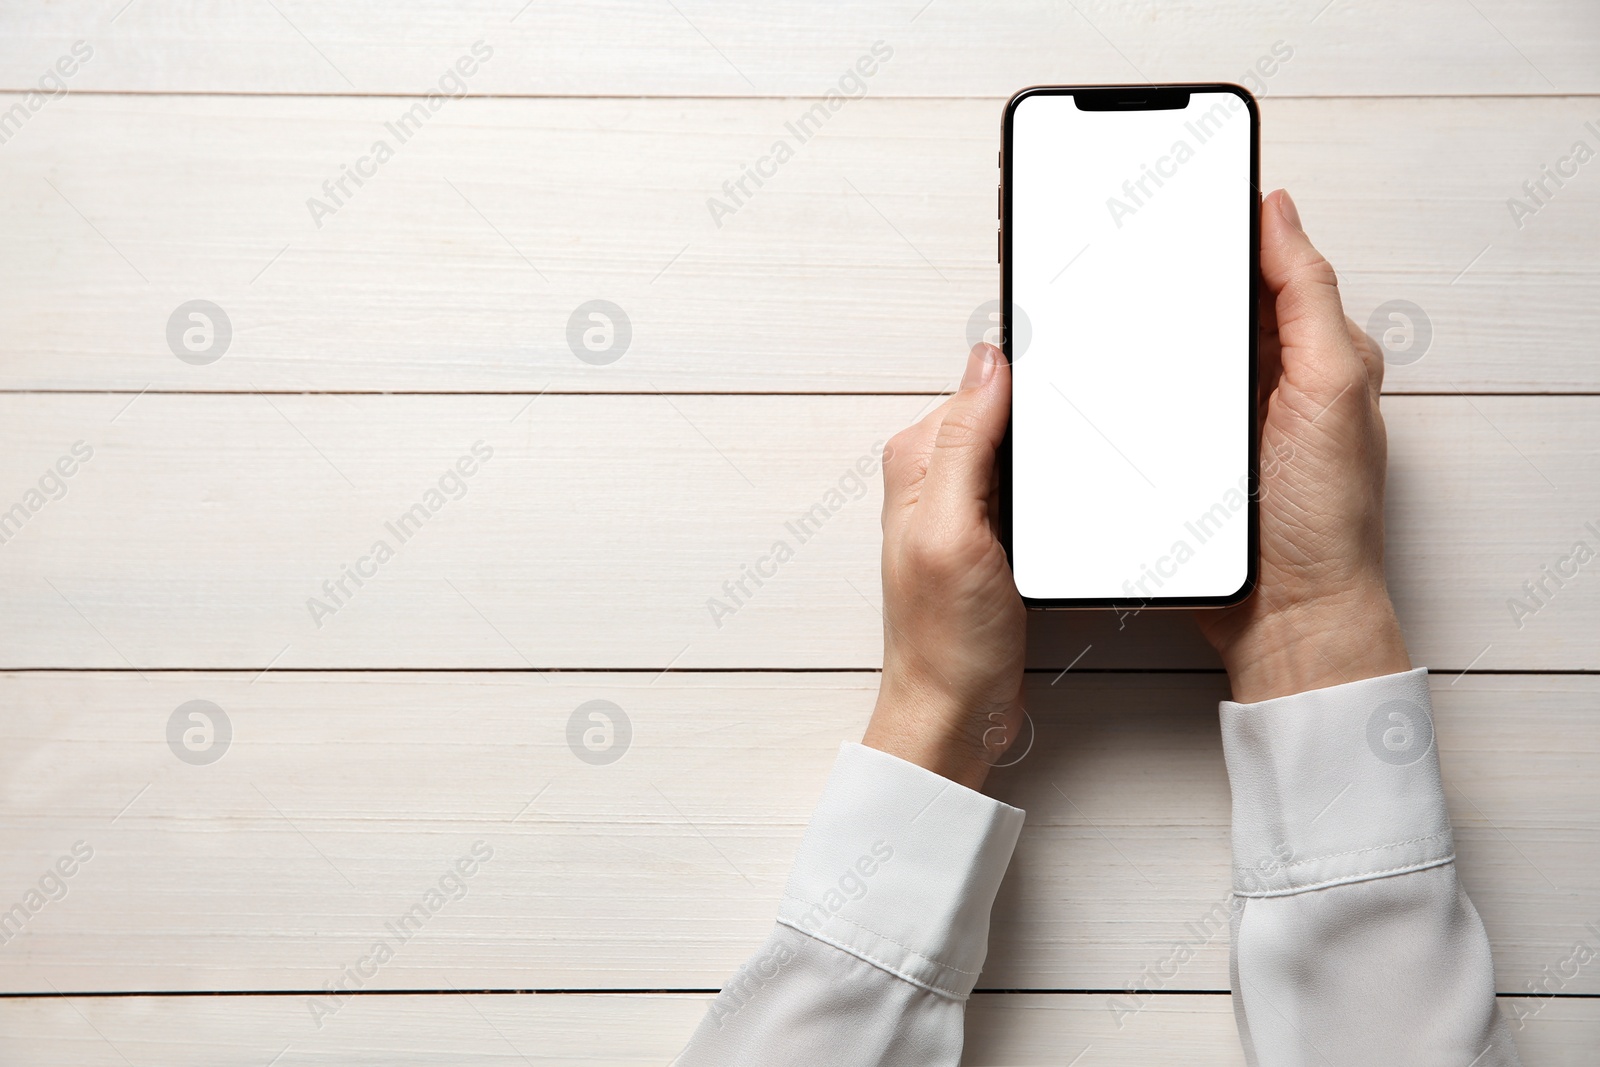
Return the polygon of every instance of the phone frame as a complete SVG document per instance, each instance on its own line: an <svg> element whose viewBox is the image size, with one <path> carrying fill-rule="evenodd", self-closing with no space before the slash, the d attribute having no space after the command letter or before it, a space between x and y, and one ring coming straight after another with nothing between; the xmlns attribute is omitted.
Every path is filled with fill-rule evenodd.
<svg viewBox="0 0 1600 1067"><path fill-rule="evenodd" d="M1083 110L1154 110L1153 102L1201 92L1233 94L1242 99L1250 118L1248 344L1249 492L1247 496L1247 574L1241 587L1232 593L1216 597L1084 598L1021 597L1030 609L1113 609L1124 611L1230 607L1247 599L1255 589L1259 574L1260 416L1258 352L1260 281L1259 251L1260 239L1259 112L1254 97L1240 85L1219 82L1128 85L1061 85L1028 87L1012 96L1003 110L1000 164L999 251L1001 279L1000 319L1001 349L1008 363L1014 363L1008 314L1012 301L1012 184L1011 168L1015 111L1023 100L1036 96L1071 96ZM1009 561L1013 560L1011 430L1009 423L998 452L1000 541Z"/></svg>

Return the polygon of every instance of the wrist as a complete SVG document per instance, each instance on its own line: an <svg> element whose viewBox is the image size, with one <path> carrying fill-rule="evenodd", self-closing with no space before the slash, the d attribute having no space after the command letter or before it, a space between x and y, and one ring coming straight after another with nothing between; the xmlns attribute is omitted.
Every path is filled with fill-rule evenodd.
<svg viewBox="0 0 1600 1067"><path fill-rule="evenodd" d="M862 739L862 744L909 762L973 790L980 790L992 765L993 750L985 747L989 738L982 729L975 734L966 724L974 718L970 711L956 706L939 692L892 680L886 673L870 722Z"/></svg>
<svg viewBox="0 0 1600 1067"><path fill-rule="evenodd" d="M1234 701L1253 703L1412 669L1398 620L1385 590L1376 588L1273 607L1258 618L1228 646L1220 650L1228 673Z"/></svg>

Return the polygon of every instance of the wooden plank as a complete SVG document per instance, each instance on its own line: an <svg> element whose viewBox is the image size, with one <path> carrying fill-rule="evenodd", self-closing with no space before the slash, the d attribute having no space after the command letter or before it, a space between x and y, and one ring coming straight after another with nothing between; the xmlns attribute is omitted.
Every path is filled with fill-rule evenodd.
<svg viewBox="0 0 1600 1067"><path fill-rule="evenodd" d="M0 662L9 667L134 668L877 668L881 650L878 581L880 484L873 449L930 405L928 397L356 396L11 395L0 399L0 506L41 505L0 550ZM1600 520L1600 491L1590 473L1600 459L1600 398L1389 397L1391 455L1388 567L1414 659L1435 669L1600 669L1600 585L1582 569L1558 588L1540 569L1557 566ZM1186 613L1066 612L1031 619L1030 663L1037 668L1090 667L1217 667ZM79 440L95 450L55 501L25 495ZM494 453L470 479L445 478L464 497L426 496L478 442ZM438 504L437 513L402 540L391 527L415 506ZM758 588L744 571L762 560L769 575ZM359 564L371 576L358 587L342 570ZM778 565L780 540L793 556Z"/></svg>
<svg viewBox="0 0 1600 1067"><path fill-rule="evenodd" d="M802 145L788 129L812 104L806 101L450 100L403 144L387 128L418 102L391 98L71 97L52 102L6 143L0 194L14 207L0 259L0 335L7 339L0 389L562 391L941 391L956 376L974 314L997 295L994 216L999 107L994 101L853 100ZM1264 101L1264 180L1295 189L1308 225L1341 271L1348 311L1362 324L1394 299L1421 307L1431 339L1422 357L1390 368L1390 392L1600 391L1593 248L1600 244L1600 182L1583 168L1532 215L1514 219L1507 203L1580 140L1600 146L1595 98L1268 100ZM233 332L217 363L193 365L174 354L168 322L196 298L221 306ZM575 355L568 326L596 298L620 306L631 330L615 362L598 366ZM746 199L723 192L782 138L796 153ZM374 176L331 196L322 186L362 160ZM396 153L380 167L367 154L380 138Z"/></svg>
<svg viewBox="0 0 1600 1067"><path fill-rule="evenodd" d="M1122 1017L1112 1013L1104 996L1066 994L975 997L969 1009L965 1065L1058 1065L1079 1054L1083 1067L1105 1064L1144 1064L1173 1061L1181 1048L1181 1063L1241 1067L1245 1063L1238 1041L1230 997L1177 995L1157 998L1136 1014ZM1536 1015L1529 1015L1513 1034L1523 1063L1577 1066L1590 1063L1595 1042L1600 1039L1600 1009L1593 1000L1549 1000ZM1499 1006L1509 1019L1517 1009L1532 1010L1523 998L1502 998Z"/></svg>
<svg viewBox="0 0 1600 1067"><path fill-rule="evenodd" d="M0 883L19 896L81 840L94 853L0 950L0 987L7 991L319 990L384 940L393 952L365 989L715 989L767 934L802 831L840 742L860 735L877 679L865 674L267 674L43 672L5 675L0 764L4 825ZM1022 762L996 775L995 794L1028 810L1028 825L997 906L982 989L1127 989L1187 944L1193 955L1166 987L1197 990L1227 988L1227 931L1206 917L1227 897L1229 803L1214 712L1223 679L1205 675L1072 675L1030 675L1029 699L1038 739ZM1583 676L1435 678L1437 725L1465 885L1486 922L1502 991L1525 994L1593 933L1600 789L1590 769L1600 752L1599 679ZM223 710L229 740L209 765L181 759L167 737L176 710L201 699ZM389 928L480 843L491 852L403 943ZM601 726L580 709L596 699L613 702L612 763L582 759L570 724ZM1600 992L1600 978L1586 968L1556 992Z"/></svg>
<svg viewBox="0 0 1600 1067"><path fill-rule="evenodd" d="M12 1067L67 1063L86 1067L154 1063L177 1067L259 1067L272 1061L278 1067L308 1064L385 1065L555 1063L662 1065L682 1048L704 1012L709 996L501 996L461 995L356 997L316 1028L302 997L235 997L0 1000L0 1053Z"/></svg>
<svg viewBox="0 0 1600 1067"><path fill-rule="evenodd" d="M76 89L171 92L413 93L429 90L473 40L483 39L496 50L490 63L470 81L473 91L497 94L763 96L820 95L876 40L886 41L894 58L869 84L886 95L1004 97L1024 85L1040 83L1242 79L1277 41L1292 48L1291 58L1267 82L1275 90L1305 94L1418 94L1594 92L1598 87L1595 12L1580 0L1478 2L1475 10L1439 0L1396 7L1371 0L1306 0L1286 5L1188 0L1152 7L1083 2L1065 9L1035 0L1014 0L984 5L906 3L890 9L857 0L820 7L791 0L779 3L577 4L462 3L408 6L401 17L377 4L260 4L143 2L128 10L76 0L12 12L0 62L5 88L30 88L75 38L92 41L95 56L69 82Z"/></svg>
<svg viewBox="0 0 1600 1067"><path fill-rule="evenodd" d="M257 1067L277 1056L284 1067L321 1063L348 1065L500 1063L558 1059L563 1063L662 1064L679 1051L702 1017L709 995L577 995L536 998L465 994L458 996L397 995L357 999L319 1031L311 1027L302 1001L283 997L62 999L0 1000L0 1050L14 1067L67 1063L90 1067L124 1067L127 1062L159 1062L173 1067ZM1243 1064L1229 996L1165 996L1117 1029L1099 997L1084 994L978 995L969 1003L964 1064L974 1067L1059 1067L1063 1057L1093 1048L1080 1062L1093 1067L1149 1064L1183 1050L1183 1063L1206 1067L1238 1067ZM1600 1032L1600 1007L1594 1000L1551 1000L1515 1036L1524 1062L1559 1067L1587 1065ZM1509 1013L1520 1001L1507 997L1501 1010Z"/></svg>

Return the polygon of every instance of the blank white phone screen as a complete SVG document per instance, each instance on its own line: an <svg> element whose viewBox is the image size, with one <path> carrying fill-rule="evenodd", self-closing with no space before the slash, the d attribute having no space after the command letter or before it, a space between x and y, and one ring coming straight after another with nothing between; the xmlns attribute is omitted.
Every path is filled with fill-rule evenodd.
<svg viewBox="0 0 1600 1067"><path fill-rule="evenodd" d="M1081 111L1071 95L1030 95L1015 105L1011 143L1013 409L1012 420L1012 560L1019 591L1027 597L1148 602L1169 598L1221 598L1237 593L1247 578L1249 545L1251 248L1251 116L1243 100L1227 92L1194 92L1184 109Z"/></svg>

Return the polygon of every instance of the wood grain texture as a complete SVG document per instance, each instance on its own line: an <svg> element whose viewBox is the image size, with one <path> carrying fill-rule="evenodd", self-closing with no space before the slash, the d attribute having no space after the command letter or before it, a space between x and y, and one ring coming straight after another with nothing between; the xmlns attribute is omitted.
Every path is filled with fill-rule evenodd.
<svg viewBox="0 0 1600 1067"><path fill-rule="evenodd" d="M0 511L18 503L78 440L95 450L58 499L45 502L0 549L0 656L4 666L94 668L877 668L881 651L878 577L880 484L873 449L929 406L932 397L518 396L9 396L0 400ZM1600 545L1600 489L1590 473L1600 459L1600 398L1389 397L1390 473L1388 568L1414 660L1435 669L1600 669L1600 584L1585 567L1557 587L1540 568L1561 566L1578 540ZM1030 619L1030 665L1131 668L1217 667L1186 613L1053 612ZM494 453L468 480L404 541L391 528L480 442ZM342 573L356 564L373 573L359 588ZM372 553L381 540L395 555L379 567ZM1127 441L1145 470L1161 463ZM760 587L744 574L765 559ZM1522 586L1543 581L1537 601Z"/></svg>
<svg viewBox="0 0 1600 1067"><path fill-rule="evenodd" d="M41 672L0 676L4 845L0 868L8 908L79 840L94 854L0 951L4 991L320 990L384 939L395 953L364 989L716 989L768 932L798 842L841 741L860 736L876 688L873 674L267 674ZM1227 989L1227 935L1214 910L1228 898L1229 802L1214 709L1224 682L1214 675L1102 676L1028 676L1036 742L1023 761L995 776L995 795L1028 810L1028 823L996 907L982 989L1128 989L1186 945L1194 954L1161 989ZM1600 788L1590 770L1600 753L1599 680L1588 676L1433 678L1438 736L1464 884L1486 922L1502 993L1522 993L1593 933L1600 872L1591 843L1600 827ZM232 733L221 759L203 766L180 761L166 739L174 710L196 699L221 707ZM629 725L616 762L589 764L569 742L570 723L590 700L611 700ZM491 853L403 943L389 929L481 841ZM1585 968L1556 992L1600 993L1600 978Z"/></svg>
<svg viewBox="0 0 1600 1067"><path fill-rule="evenodd" d="M974 312L997 292L992 211L1000 102L1022 84L1243 79L1262 95L1264 184L1292 188L1359 324L1392 299L1420 305L1433 335L1424 358L1389 370L1387 404L1391 443L1389 570L1414 656L1429 665L1462 878L1485 922L1525 1063L1589 1064L1600 1041L1600 1000L1527 997L1596 933L1600 676L1456 674L1459 670L1599 671L1600 579L1545 577L1600 520L1598 398L1478 393L1595 393L1600 185L1589 164L1519 221L1508 204L1579 141L1600 145L1600 9L1586 0L1078 3L571 3L345 4L63 0L8 9L0 39L0 349L0 666L68 668L0 674L0 908L23 902L78 840L94 855L0 947L0 992L241 990L244 996L0 997L0 1063L101 1064L665 1063L703 1014L706 995L363 995L316 1028L307 997L369 948L481 841L492 852L368 985L373 990L715 988L762 937L838 741L860 736L879 659L877 480L851 471L954 380ZM995 787L1030 818L995 914L985 989L1120 989L1188 943L1194 956L1165 995L1117 1027L1108 994L978 994L968 1011L968 1065L1241 1063L1228 996L1225 933L1195 934L1227 890L1228 800L1215 721L1222 675L1082 672L1218 666L1183 615L1093 613L1034 617L1029 634L1035 746ZM169 349L169 316L195 298L221 304L234 334L220 362L192 366ZM567 340L574 309L598 297L625 309L633 339L615 364L583 363ZM193 699L223 708L232 735L219 762L184 763L168 742L174 712ZM403 544L387 528L481 440L494 455ZM609 765L579 759L585 702L612 700L630 724L625 755ZM893 53L803 145L790 130L878 40ZM707 203L782 137L797 154L720 221ZM382 137L396 153L317 224L307 204ZM334 599L321 590L383 537L399 549L365 584ZM798 551L752 595L724 591L781 538ZM494 54L431 112L424 97L478 40ZM52 99L25 96L80 41L93 52ZM842 504L804 544L788 526L833 487ZM94 453L60 484L47 474L80 440ZM1557 991L1592 998L1600 984L1591 966ZM404 142L384 124L425 115ZM338 606L316 625L307 599Z"/></svg>
<svg viewBox="0 0 1600 1067"><path fill-rule="evenodd" d="M282 1067L312 1064L370 1067L529 1063L661 1065L677 1053L701 1018L709 997L636 995L516 997L458 995L357 998L318 1031L299 998L256 997L0 1000L0 1052L11 1067L42 1067L69 1062L80 1067L126 1067L127 1063L159 1062L168 1067L256 1067L273 1060ZM1240 1067L1244 1062L1227 996L1164 997L1117 1029L1099 997L1075 995L978 996L968 1007L964 1067L1058 1067L1076 1054L1084 1067L1140 1067L1181 1054L1183 1063L1204 1067ZM1600 1035L1600 1007L1595 1000L1551 1000L1514 1035L1524 1062L1551 1067L1587 1067ZM1509 1013L1520 1001L1503 997L1501 1010Z"/></svg>
<svg viewBox="0 0 1600 1067"><path fill-rule="evenodd" d="M974 312L998 294L994 211L1000 106L992 100L851 100L803 145L789 130L815 100L449 100L403 143L387 128L420 102L395 98L69 97L51 102L6 143L0 193L13 208L0 258L0 333L8 339L0 386L7 389L260 390L933 392L955 379ZM1595 247L1600 247L1600 178L1581 169L1530 216L1514 218L1507 202L1581 140L1600 148L1598 98L1263 100L1264 184L1293 188L1310 231L1340 271L1347 310L1363 328L1392 299L1421 307L1432 339L1422 357L1389 370L1389 392L1600 391ZM168 347L167 322L181 304L202 297L223 307L233 340L218 363L190 366ZM596 298L621 306L632 329L618 361L600 367L576 358L567 331L577 308ZM784 138L796 153L747 198L722 191ZM322 191L381 140L395 153L347 197ZM338 209L312 217L311 198ZM738 210L713 216L712 198ZM1074 268L1093 269L1093 247Z"/></svg>
<svg viewBox="0 0 1600 1067"><path fill-rule="evenodd" d="M1278 40L1293 46L1293 56L1269 82L1293 94L1589 93L1598 89L1595 9L1581 0L1476 0L1470 7L1441 0L1398 5L1369 0L1132 4L1095 0L1063 6L1036 0L1011 0L983 5L917 0L894 4L777 2L559 3L472 0L457 5L318 5L299 0L264 5L143 0L133 8L75 0L11 11L0 59L0 86L29 89L74 38L92 41L96 55L71 82L75 88L124 91L354 94L426 92L468 44L482 38L497 52L471 86L481 93L546 95L796 96L821 94L877 39L895 48L894 60L873 81L873 91L891 95L1005 97L1029 83L1242 79Z"/></svg>

